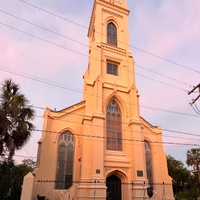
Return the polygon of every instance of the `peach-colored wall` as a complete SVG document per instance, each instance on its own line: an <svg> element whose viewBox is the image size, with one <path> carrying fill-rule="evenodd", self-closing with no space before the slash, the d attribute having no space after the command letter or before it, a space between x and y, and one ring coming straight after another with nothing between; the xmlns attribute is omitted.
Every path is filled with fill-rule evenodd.
<svg viewBox="0 0 200 200"><path fill-rule="evenodd" d="M95 0L88 34L89 38L89 46L90 50L88 67L84 75L83 101L63 110L56 112L46 109L44 116L44 124L41 142L40 159L39 165L35 173L35 180L55 180L56 176L56 172L58 145L59 136L63 131L67 130L74 134L75 140L74 175L74 181L93 181L91 180L105 181L108 176L114 173L124 182L147 182L145 154L144 147L144 140L148 141L150 145L152 155L153 177L154 182L161 183L171 183L171 179L168 175L167 169L166 158L162 145L162 133L160 127L154 127L140 117L139 100L138 92L135 83L134 60L130 51L128 25L128 16L129 12L126 8L126 1L124 0L119 3L112 3L108 0ZM121 110L122 116L122 121L123 151L110 151L106 150L106 128L105 124L106 118L106 106L111 99L115 99ZM118 31L118 46L116 47L107 44L106 37L107 22L112 20L115 23ZM106 73L106 60L111 60L118 63L119 72L117 77ZM131 191L123 192L127 199L131 198ZM143 171L143 177L137 177L137 170ZM173 199L172 190L169 199ZM105 196L105 187L103 189Z"/></svg>

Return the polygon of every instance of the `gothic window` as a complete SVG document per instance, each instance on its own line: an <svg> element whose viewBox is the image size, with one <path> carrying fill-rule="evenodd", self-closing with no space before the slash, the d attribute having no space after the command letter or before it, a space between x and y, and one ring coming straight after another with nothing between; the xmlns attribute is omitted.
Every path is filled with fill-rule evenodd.
<svg viewBox="0 0 200 200"><path fill-rule="evenodd" d="M122 124L121 115L121 111L115 100L111 100L107 107L106 118L106 129L107 137L106 142L107 140L106 149L109 150L118 151L122 151Z"/></svg>
<svg viewBox="0 0 200 200"><path fill-rule="evenodd" d="M118 65L113 63L107 62L107 74L111 74L112 75L118 76Z"/></svg>
<svg viewBox="0 0 200 200"><path fill-rule="evenodd" d="M145 147L145 151L146 167L147 178L151 187L152 185L153 187L153 179L152 166L152 162L151 149L149 144L146 140L144 143Z"/></svg>
<svg viewBox="0 0 200 200"><path fill-rule="evenodd" d="M107 26L107 43L112 45L117 46L117 29L115 25L113 24L115 23L110 22Z"/></svg>
<svg viewBox="0 0 200 200"><path fill-rule="evenodd" d="M74 155L74 138L73 136L69 131L62 133L59 139L58 148L58 152L56 178L56 183L55 188L58 189L67 189L71 187L72 185L73 177L73 173Z"/></svg>

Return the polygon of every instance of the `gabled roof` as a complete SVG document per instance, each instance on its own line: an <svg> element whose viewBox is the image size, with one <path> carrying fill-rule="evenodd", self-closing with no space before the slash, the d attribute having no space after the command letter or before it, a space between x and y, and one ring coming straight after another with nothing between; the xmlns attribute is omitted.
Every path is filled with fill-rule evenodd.
<svg viewBox="0 0 200 200"><path fill-rule="evenodd" d="M53 117L61 117L65 115L67 115L74 112L79 110L84 107L85 107L85 102L87 101L81 101L81 102L74 104L68 107L58 111L54 110L51 109L47 107L45 113L50 116Z"/></svg>

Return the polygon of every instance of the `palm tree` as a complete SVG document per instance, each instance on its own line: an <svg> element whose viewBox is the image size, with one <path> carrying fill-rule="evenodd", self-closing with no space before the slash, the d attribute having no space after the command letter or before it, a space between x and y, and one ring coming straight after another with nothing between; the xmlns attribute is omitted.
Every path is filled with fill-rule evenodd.
<svg viewBox="0 0 200 200"><path fill-rule="evenodd" d="M193 148L187 151L187 158L186 162L188 166L193 166L195 170L197 170L198 177L199 187L200 190L200 168L199 170L200 164L200 148Z"/></svg>
<svg viewBox="0 0 200 200"><path fill-rule="evenodd" d="M29 121L34 119L34 111L31 106L28 105L29 102L24 95L20 93L19 89L19 85L15 83L10 79L9 80L5 80L5 81L1 89L0 98L0 155L5 158L7 153L8 160L11 160L15 152L15 149L19 149L23 147L24 143L25 145L29 139L34 128L34 125Z"/></svg>

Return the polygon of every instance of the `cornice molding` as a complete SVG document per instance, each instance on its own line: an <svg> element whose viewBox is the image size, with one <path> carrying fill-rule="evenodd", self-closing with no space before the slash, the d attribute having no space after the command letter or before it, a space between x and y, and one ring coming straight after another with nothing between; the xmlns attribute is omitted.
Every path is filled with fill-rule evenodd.
<svg viewBox="0 0 200 200"><path fill-rule="evenodd" d="M123 49L116 47L103 43L102 42L101 47L102 49L111 51L115 53L120 53L118 54L126 55L127 53L127 51Z"/></svg>
<svg viewBox="0 0 200 200"><path fill-rule="evenodd" d="M105 8L102 8L102 12L104 12L113 16L118 17L122 19L123 19L123 16L119 14L109 10Z"/></svg>

